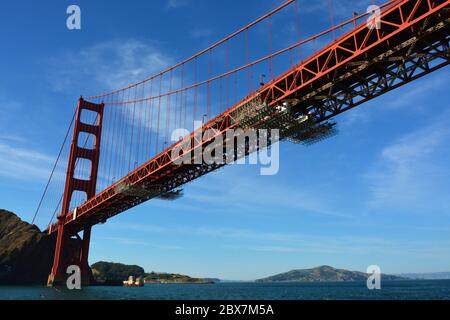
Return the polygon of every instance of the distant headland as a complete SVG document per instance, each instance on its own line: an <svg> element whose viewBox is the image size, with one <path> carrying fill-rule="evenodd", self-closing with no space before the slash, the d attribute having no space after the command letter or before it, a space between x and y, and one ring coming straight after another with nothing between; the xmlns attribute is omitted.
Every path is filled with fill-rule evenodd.
<svg viewBox="0 0 450 320"><path fill-rule="evenodd" d="M45 233L41 232L38 227L23 221L13 213L5 210L0 209L0 284L7 285L17 285L46 284L47 279L51 269L55 247L55 236L49 236Z"/></svg>
<svg viewBox="0 0 450 320"><path fill-rule="evenodd" d="M56 238L40 231L38 227L21 220L18 216L11 212L0 209L0 285L45 285L52 266L54 250ZM105 285L109 284L120 285L131 276L138 278L139 276L147 283L178 283L207 284L219 281L218 279L210 279L196 278L185 275L168 273L159 273L153 272L147 273L142 267L134 265L126 265L118 263L104 262L97 262L91 266L94 284Z"/></svg>
<svg viewBox="0 0 450 320"><path fill-rule="evenodd" d="M218 281L218 279L213 279L195 278L185 275L169 273L159 273L153 272L147 273L142 267L135 265L127 265L119 263L107 262L102 261L93 264L91 267L93 276L97 284L108 283L121 283L131 276L135 278L141 278L145 283L182 284L209 284Z"/></svg>
<svg viewBox="0 0 450 320"><path fill-rule="evenodd" d="M351 271L343 269L338 269L328 266L322 266L309 269L299 269L256 280L256 282L333 282L356 281L366 281L368 278L368 274L358 271ZM407 280L407 278L393 275L388 275L382 274L382 279L387 281L400 280Z"/></svg>

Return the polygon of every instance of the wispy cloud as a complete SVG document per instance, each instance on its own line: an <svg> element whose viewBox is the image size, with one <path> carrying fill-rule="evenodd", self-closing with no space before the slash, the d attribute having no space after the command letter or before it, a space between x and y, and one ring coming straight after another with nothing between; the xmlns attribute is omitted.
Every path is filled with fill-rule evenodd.
<svg viewBox="0 0 450 320"><path fill-rule="evenodd" d="M170 66L173 62L167 55L153 44L144 42L134 39L116 40L95 44L94 46L85 48L76 54L70 53L63 54L63 59L57 58L52 62L57 68L52 72L58 74L58 77L50 77L54 90L61 91L73 90L73 87L78 88L80 83L85 85L83 92L97 90L112 90L120 88L150 76ZM56 60L64 61L64 67L59 63Z"/></svg>
<svg viewBox="0 0 450 320"><path fill-rule="evenodd" d="M391 95L391 99L386 103L386 107L395 109L400 108L404 108L413 106L417 110L418 106L421 108L418 110L423 110L428 107L429 96L435 93L435 92L439 92L448 87L450 83L450 72L446 70L442 70L427 77L426 79L418 80L415 85L413 89L408 90L404 90L401 95ZM427 102L427 103L419 104L418 101L423 101Z"/></svg>
<svg viewBox="0 0 450 320"><path fill-rule="evenodd" d="M442 254L445 248L449 245L449 241L427 241L419 240L415 241L374 237L348 236L319 236L285 232L265 232L251 229L227 228L208 226L193 227L189 226L165 226L144 224L110 223L105 228L129 230L135 233L162 234L172 237L180 236L193 238L198 237L211 240L221 238L222 248L232 250L243 250L276 253L285 253L289 254L296 253L345 254L367 254L367 252L395 255L399 252L406 253L416 253L434 255ZM149 245L147 243L127 238L110 238L123 244ZM232 241L237 241L240 245L234 245ZM434 246L434 250L428 249Z"/></svg>
<svg viewBox="0 0 450 320"><path fill-rule="evenodd" d="M121 245L140 246L151 247L159 249L168 250L182 250L183 248L179 246L165 245L161 245L148 242L144 241L141 241L129 238L117 237L98 237L97 239L101 240L112 241L116 243Z"/></svg>
<svg viewBox="0 0 450 320"><path fill-rule="evenodd" d="M75 54L71 52L66 52L54 58L51 65L53 69L50 73L49 80L52 84L55 91L74 93L76 89L84 95L93 95L120 89L147 78L160 72L174 64L174 60L153 42L145 42L135 39L115 40L102 42L83 49ZM145 92L145 97L157 95L157 84L147 83L145 87L141 85L138 89L132 89L112 97L105 98L107 103L109 98L118 101L126 101L138 98ZM127 121L136 127L142 126L148 129L156 130L157 121L145 121L146 119L138 119L134 111L134 106L120 107ZM160 123L165 123L167 115L167 99L161 99L161 116ZM169 86L169 77L164 77L162 85L165 91ZM178 75L174 75L170 80L174 83L179 83ZM106 137L111 134L106 127L105 132ZM137 108L143 108L140 103ZM147 104L152 105L153 101Z"/></svg>
<svg viewBox="0 0 450 320"><path fill-rule="evenodd" d="M255 206L262 209L267 208L273 212L273 208L294 210L302 214L312 214L343 219L350 218L347 214L337 211L332 204L328 204L323 195L294 186L283 183L278 180L260 176L248 177L244 180L241 178L242 174L238 168L224 168L228 171L224 174L217 174L210 176L208 182L200 182L191 186L193 192L187 192L185 196L188 199L200 203L211 203L217 206L232 207L238 210L252 212ZM278 182L281 185L273 185ZM242 168L243 171L249 168ZM239 180L239 184L235 183Z"/></svg>
<svg viewBox="0 0 450 320"><path fill-rule="evenodd" d="M0 134L0 140L3 140L11 142L22 143L27 141L22 137L14 135L8 134Z"/></svg>
<svg viewBox="0 0 450 320"><path fill-rule="evenodd" d="M447 115L428 126L414 132L406 134L390 145L386 146L381 152L377 163L370 171L367 176L372 193L371 207L384 207L407 208L411 210L419 209L418 205L431 207L434 205L427 200L432 198L435 204L440 192L439 184L441 183L446 171L444 167L440 167L436 162L432 160L434 156L447 141L450 137L450 123Z"/></svg>
<svg viewBox="0 0 450 320"><path fill-rule="evenodd" d="M435 240L431 241L415 240L396 240L382 241L376 238L370 239L362 239L347 237L336 237L335 239L325 238L317 239L313 239L305 245L300 246L286 245L271 245L249 246L246 250L261 252L288 254L297 253L304 253L308 252L312 253L329 254L348 254L365 255L369 253L377 256L381 254L391 256L398 256L400 253L414 256L419 254L423 257L429 257L434 259L446 256L446 252L450 242L445 240Z"/></svg>
<svg viewBox="0 0 450 320"><path fill-rule="evenodd" d="M342 115L339 124L341 126L346 130L353 126L354 125L359 125L368 123L371 120L370 115L367 109L361 108L357 108L349 112L348 112Z"/></svg>
<svg viewBox="0 0 450 320"><path fill-rule="evenodd" d="M191 30L190 33L193 38L204 38L209 37L213 34L213 30L211 28L207 27L203 27L203 28L198 27Z"/></svg>
<svg viewBox="0 0 450 320"><path fill-rule="evenodd" d="M168 0L167 3L167 7L171 9L176 9L184 7L188 5L189 4L189 0Z"/></svg>
<svg viewBox="0 0 450 320"><path fill-rule="evenodd" d="M165 226L149 224L143 224L123 223L117 224L113 222L105 226L105 228L118 229L151 234L166 234L187 236L185 235L218 238L224 238L240 240L258 240L267 241L302 242L303 238L297 234L270 232L262 232L250 229L230 228L224 228L209 226L200 226L196 227L184 226Z"/></svg>
<svg viewBox="0 0 450 320"><path fill-rule="evenodd" d="M368 7L373 4L371 0L341 0L337 1L333 1L333 5L332 10L334 18L343 21L343 19L350 19L355 11L360 14L365 13ZM300 3L300 11L304 13L323 13L323 17L329 19L329 0L318 0L314 1L302 0Z"/></svg>
<svg viewBox="0 0 450 320"><path fill-rule="evenodd" d="M14 99L9 98L7 94L0 92L0 138L6 140L17 140L18 136L12 133L13 128L10 125L13 120L16 120L15 115L23 111L24 105L18 101Z"/></svg>
<svg viewBox="0 0 450 320"><path fill-rule="evenodd" d="M48 155L32 149L21 148L16 146L16 142L14 145L0 140L0 175L5 177L23 180L33 180L37 179L39 180L47 178L54 160L54 158Z"/></svg>

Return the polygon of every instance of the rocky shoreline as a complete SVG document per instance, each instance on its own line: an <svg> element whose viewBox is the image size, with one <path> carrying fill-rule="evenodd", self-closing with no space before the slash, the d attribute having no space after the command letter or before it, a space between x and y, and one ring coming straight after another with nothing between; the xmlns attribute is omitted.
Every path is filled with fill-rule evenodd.
<svg viewBox="0 0 450 320"><path fill-rule="evenodd" d="M49 236L45 233L41 232L38 227L23 221L13 213L0 208L0 285L23 285L40 284L45 285L52 266L55 243L55 236Z"/></svg>
<svg viewBox="0 0 450 320"><path fill-rule="evenodd" d="M127 265L119 263L107 262L102 261L96 263L91 266L93 276L95 281L95 285L104 285L104 283L113 284L119 284L130 277L138 278L142 279L145 284L211 284L215 282L210 279L195 278L185 275L170 273L159 273L153 272L147 273L142 267L135 265Z"/></svg>
<svg viewBox="0 0 450 320"><path fill-rule="evenodd" d="M36 226L23 221L15 214L6 210L0 209L0 285L46 285L52 266L55 247L56 237L52 235L50 236L43 232ZM93 278L92 286L122 286L124 280L127 280L129 276L140 277L148 284L153 283L157 283L166 284L170 283L185 284L206 284L214 282L207 279L197 278L193 278L185 275L165 273L146 273L143 268L135 265L131 266L118 263L103 262L99 262L91 265Z"/></svg>

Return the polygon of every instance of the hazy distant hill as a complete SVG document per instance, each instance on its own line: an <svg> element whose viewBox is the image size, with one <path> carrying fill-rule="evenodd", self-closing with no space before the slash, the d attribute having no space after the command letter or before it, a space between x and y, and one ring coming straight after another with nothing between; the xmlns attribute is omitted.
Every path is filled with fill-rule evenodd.
<svg viewBox="0 0 450 320"><path fill-rule="evenodd" d="M337 269L329 266L321 266L314 268L308 269L294 270L257 280L257 282L322 282L345 281L366 281L368 277L366 273L341 269ZM382 274L382 280L403 280L404 278L397 276Z"/></svg>
<svg viewBox="0 0 450 320"><path fill-rule="evenodd" d="M411 279L422 280L449 280L450 278L450 272L438 272L434 273L410 273L400 274L400 276L406 277Z"/></svg>
<svg viewBox="0 0 450 320"><path fill-rule="evenodd" d="M23 221L13 213L5 210L0 209L0 285L15 285L46 284L52 265L55 242L55 237L49 236L45 233L40 231L38 227Z"/></svg>

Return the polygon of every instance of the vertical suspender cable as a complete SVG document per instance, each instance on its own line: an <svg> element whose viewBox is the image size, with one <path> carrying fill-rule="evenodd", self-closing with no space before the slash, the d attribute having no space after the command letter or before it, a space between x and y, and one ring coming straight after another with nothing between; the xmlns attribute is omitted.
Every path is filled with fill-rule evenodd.
<svg viewBox="0 0 450 320"><path fill-rule="evenodd" d="M329 11L331 26L333 28L335 27L334 19L333 4L333 0L329 0ZM336 39L336 31L333 29L333 39Z"/></svg>
<svg viewBox="0 0 450 320"><path fill-rule="evenodd" d="M136 86L134 92L134 97L133 108L132 117L131 128L130 143L129 156L128 171L131 171L131 165L133 157L133 145L135 121L136 111L136 102L137 92L138 86Z"/></svg>
<svg viewBox="0 0 450 320"><path fill-rule="evenodd" d="M168 144L169 140L170 129L171 111L171 94L169 94L167 97L166 116L166 120L165 139L165 144ZM172 90L173 80L173 73L174 72L170 71L169 90L170 93Z"/></svg>
<svg viewBox="0 0 450 320"><path fill-rule="evenodd" d="M154 100L153 98L149 100L150 102L150 108L149 112L150 116L149 121L149 132L148 136L149 138L149 142L147 147L148 153L148 158L150 158L152 154L152 148L151 150L153 139L153 133L154 129L153 125L154 121L153 119L154 107ZM153 79L151 80L150 89L150 97L154 96L153 95L153 87L154 87L153 83Z"/></svg>
<svg viewBox="0 0 450 320"><path fill-rule="evenodd" d="M272 55L273 51L273 47L272 28L272 23L271 16L269 16L268 19L268 28L269 46L269 55ZM271 56L268 61L269 61L269 73L272 81L274 79L273 66L273 60L272 56Z"/></svg>
<svg viewBox="0 0 450 320"><path fill-rule="evenodd" d="M156 140L156 146L155 151L156 149L156 156L159 152L159 132L160 126L161 108L161 99L162 85L163 75L161 75L160 78L159 95L158 102L157 121Z"/></svg>
<svg viewBox="0 0 450 320"><path fill-rule="evenodd" d="M296 25L297 39L300 44L301 40L301 27L299 2L299 0L296 0L294 7L294 10L296 18ZM301 45L298 46L299 50L299 58L301 62L302 60L302 49Z"/></svg>
<svg viewBox="0 0 450 320"><path fill-rule="evenodd" d="M142 85L141 102L140 100L139 114L138 129L136 147L136 166L139 165L140 161L140 151L141 137L142 117L144 106L142 98L143 98L145 93L145 89L146 83L143 83Z"/></svg>
<svg viewBox="0 0 450 320"><path fill-rule="evenodd" d="M194 123L196 121L197 111L197 88L198 90L197 86L195 86L194 91L194 102L193 115L193 119ZM197 83L197 58L195 58L194 63L194 83ZM194 124L193 126L193 130L195 130Z"/></svg>

